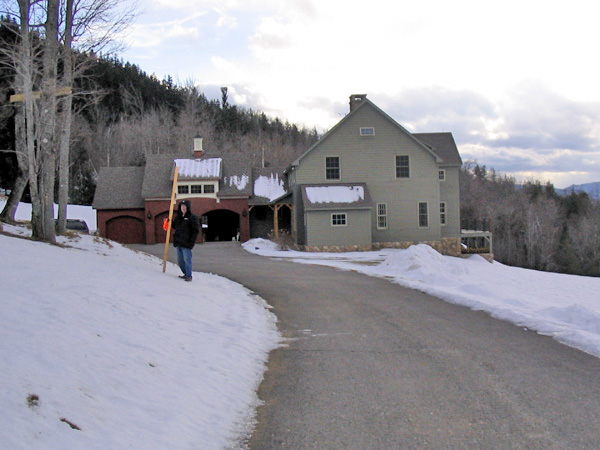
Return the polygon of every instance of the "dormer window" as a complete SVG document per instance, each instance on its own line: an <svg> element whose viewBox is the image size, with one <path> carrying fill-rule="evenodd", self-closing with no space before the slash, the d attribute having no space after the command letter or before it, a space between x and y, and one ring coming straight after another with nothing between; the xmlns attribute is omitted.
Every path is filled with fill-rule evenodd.
<svg viewBox="0 0 600 450"><path fill-rule="evenodd" d="M184 181L178 182L177 191L178 195L188 197L209 197L214 198L218 190L218 182L211 181L201 182L193 182Z"/></svg>
<svg viewBox="0 0 600 450"><path fill-rule="evenodd" d="M374 136L375 134L375 132L374 127L361 127L360 130L360 135L363 136Z"/></svg>

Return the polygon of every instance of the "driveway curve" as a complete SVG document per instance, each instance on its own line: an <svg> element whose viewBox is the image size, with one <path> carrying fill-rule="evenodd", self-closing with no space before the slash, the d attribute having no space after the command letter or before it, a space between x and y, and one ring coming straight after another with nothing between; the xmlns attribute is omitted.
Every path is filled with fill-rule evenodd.
<svg viewBox="0 0 600 450"><path fill-rule="evenodd" d="M474 448L497 449L600 449L600 359L563 345L554 340L489 316L380 279L327 267L300 264L248 254L236 243L207 243L194 247L194 270L218 274L242 284L262 297L272 306L287 345L272 351L259 395L265 404L258 409L258 424L247 445L251 449L455 449ZM133 247L162 257L163 245ZM171 248L169 259L175 261L175 255Z"/></svg>

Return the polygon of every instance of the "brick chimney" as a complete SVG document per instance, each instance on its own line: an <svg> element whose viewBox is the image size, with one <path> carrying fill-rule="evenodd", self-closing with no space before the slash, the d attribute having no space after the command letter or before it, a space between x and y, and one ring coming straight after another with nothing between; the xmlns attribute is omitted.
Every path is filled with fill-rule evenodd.
<svg viewBox="0 0 600 450"><path fill-rule="evenodd" d="M366 99L367 95L368 94L352 94L354 95L350 95L350 112L352 112L362 101Z"/></svg>
<svg viewBox="0 0 600 450"><path fill-rule="evenodd" d="M195 158L199 158L203 156L204 152L203 147L203 138L199 134L193 139L194 143L193 154Z"/></svg>

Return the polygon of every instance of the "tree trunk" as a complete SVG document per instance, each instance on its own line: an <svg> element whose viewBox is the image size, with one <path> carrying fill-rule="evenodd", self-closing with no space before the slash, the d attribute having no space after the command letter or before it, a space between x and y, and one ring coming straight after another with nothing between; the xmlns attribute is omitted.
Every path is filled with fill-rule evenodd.
<svg viewBox="0 0 600 450"><path fill-rule="evenodd" d="M54 192L56 161L56 98L57 76L58 34L58 0L47 0L47 17L45 27L46 36L44 41L42 89L39 105L40 123L40 134L37 142L39 151L39 172L33 175L38 183L38 198L34 200L32 196L32 234L34 238L54 242L55 238L54 213Z"/></svg>
<svg viewBox="0 0 600 450"><path fill-rule="evenodd" d="M38 236L43 235L41 225L40 214L36 214L36 207L39 212L41 205L38 189L38 165L35 141L36 133L34 116L35 114L35 106L33 96L33 74L34 70L31 37L29 28L31 3L30 0L19 0L19 8L21 25L20 32L20 47L18 53L17 70L20 83L23 91L24 99L25 130L23 134L25 140L25 144L27 163L27 171L29 178L30 193L32 201L32 232L34 236Z"/></svg>
<svg viewBox="0 0 600 450"><path fill-rule="evenodd" d="M0 219L5 221L14 222L17 208L28 182L28 174L27 159L25 151L25 127L24 108L19 105L15 117L15 150L17 158L19 172L7 202L4 208L0 214Z"/></svg>
<svg viewBox="0 0 600 450"><path fill-rule="evenodd" d="M72 112L72 95L67 95L62 101L62 109L60 122L60 139L58 171L59 175L58 198L58 224L57 229L58 233L64 233L66 230L67 208L69 188L69 158ZM62 82L63 86L72 86L73 82L73 69L71 48L72 42L73 0L67 0L66 4L65 31L65 38L63 48L63 71Z"/></svg>

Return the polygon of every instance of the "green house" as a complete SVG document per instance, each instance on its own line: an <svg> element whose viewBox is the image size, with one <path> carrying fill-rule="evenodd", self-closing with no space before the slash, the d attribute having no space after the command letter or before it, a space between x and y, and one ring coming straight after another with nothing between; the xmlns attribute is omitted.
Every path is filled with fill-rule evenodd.
<svg viewBox="0 0 600 450"><path fill-rule="evenodd" d="M286 171L293 202L293 233L296 245L310 251L341 251L375 249L388 247L403 248L415 243L426 243L445 254L460 255L460 241L459 174L462 162L451 133L411 133L403 127L363 95L351 95L350 100L350 112L315 144L293 162Z"/></svg>

